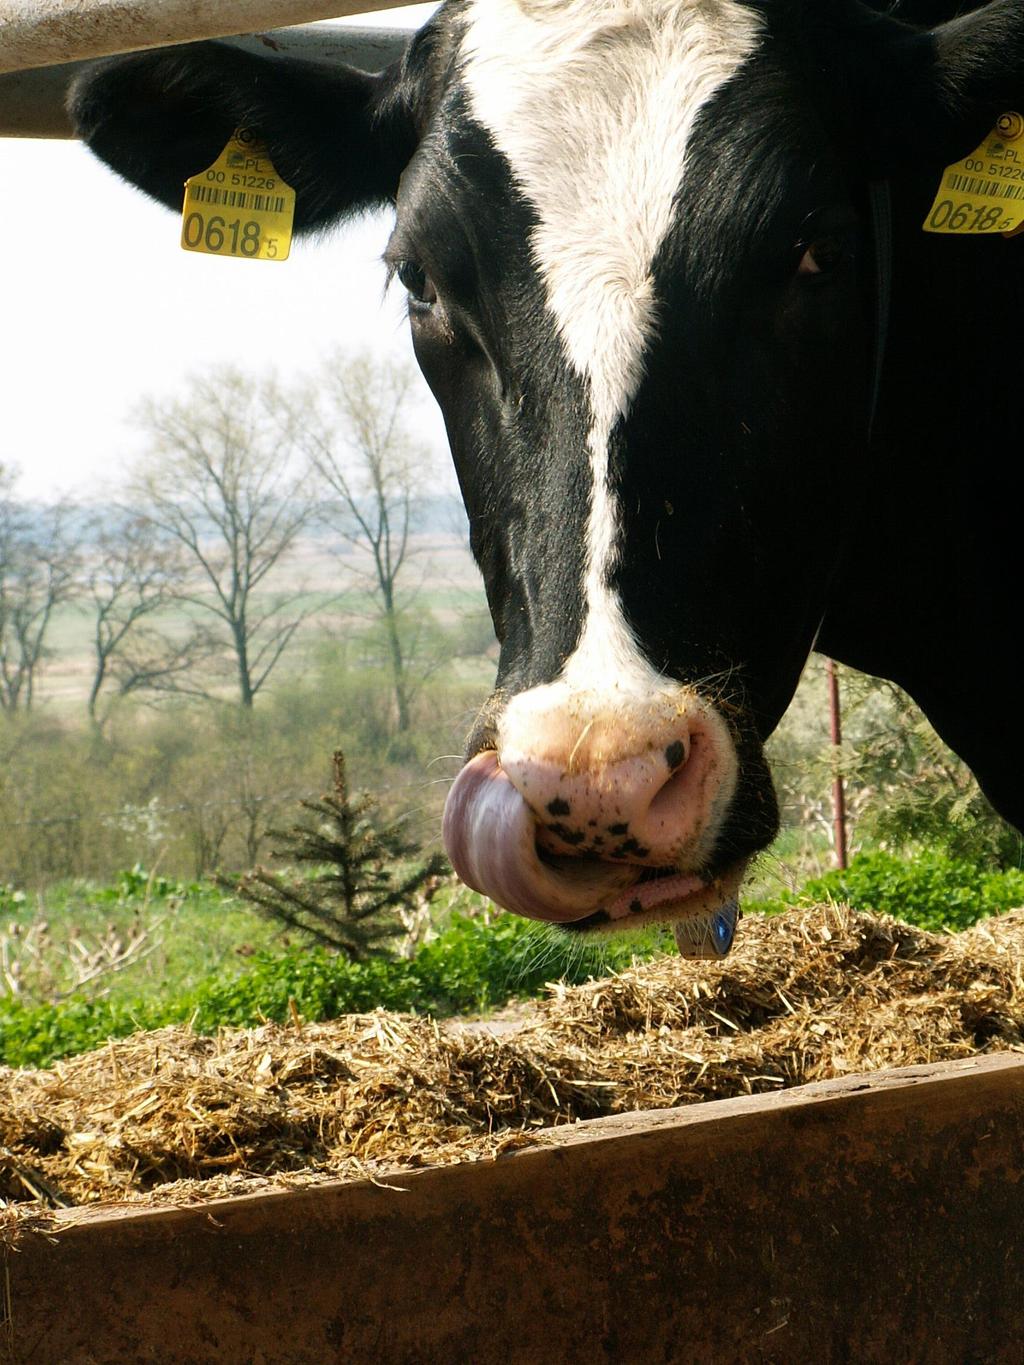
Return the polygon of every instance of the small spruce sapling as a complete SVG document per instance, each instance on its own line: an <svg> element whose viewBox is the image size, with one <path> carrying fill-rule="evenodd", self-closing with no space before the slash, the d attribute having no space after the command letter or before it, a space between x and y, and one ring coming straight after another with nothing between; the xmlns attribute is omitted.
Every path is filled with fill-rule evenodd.
<svg viewBox="0 0 1024 1365"><path fill-rule="evenodd" d="M236 882L219 879L266 916L359 962L388 951L390 941L406 932L400 913L416 898L432 897L449 868L442 854L434 854L424 861L410 862L421 848L402 831L399 823L382 821L379 804L369 793L349 794L343 752L335 751L333 758L333 789L319 799L300 802L315 820L294 825L290 830L268 832L277 843L272 856L287 863L310 866L314 871L305 875L299 870L275 873L259 865Z"/></svg>

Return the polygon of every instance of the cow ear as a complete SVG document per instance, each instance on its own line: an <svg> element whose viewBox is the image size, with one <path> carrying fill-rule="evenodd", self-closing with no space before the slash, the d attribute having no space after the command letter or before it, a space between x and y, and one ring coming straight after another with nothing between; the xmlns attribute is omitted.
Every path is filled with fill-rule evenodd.
<svg viewBox="0 0 1024 1365"><path fill-rule="evenodd" d="M296 190L296 231L312 231L357 210L394 199L401 173L416 147L414 123L407 100L401 98L401 62L378 76L300 59L265 58L219 42L207 42L96 62L72 84L68 107L75 128L93 152L124 178L170 208L181 209L184 180L211 165L236 129L244 126L265 143L278 174Z"/></svg>
<svg viewBox="0 0 1024 1365"><path fill-rule="evenodd" d="M917 149L942 166L967 156L991 132L1001 114L1014 110L1024 113L1024 7L1019 0L993 0L989 4L931 30L904 37L897 47L889 84L898 127L893 131L901 145L905 163L907 149Z"/></svg>

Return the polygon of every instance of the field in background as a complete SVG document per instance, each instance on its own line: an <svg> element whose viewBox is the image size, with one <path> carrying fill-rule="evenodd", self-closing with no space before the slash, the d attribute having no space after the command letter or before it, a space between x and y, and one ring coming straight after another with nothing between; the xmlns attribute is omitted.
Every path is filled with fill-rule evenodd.
<svg viewBox="0 0 1024 1365"><path fill-rule="evenodd" d="M296 610L309 612L268 687L301 673L325 646L353 645L357 652L375 616L368 595L370 556L347 549L340 552L321 535L306 535L276 574L273 591L256 598L257 607L297 593ZM422 620L432 621L461 654L462 676L486 689L493 677L495 650L481 579L461 530L421 532L412 537L408 578L403 592ZM47 642L48 657L38 688L38 700L72 719L86 700L93 670L93 621L86 605L68 603L57 608ZM157 614L150 623L171 638L184 636L189 624L205 614L198 608L178 603ZM224 658L225 673L220 690L228 700L233 694L229 660ZM188 587L207 597L203 584L196 578Z"/></svg>

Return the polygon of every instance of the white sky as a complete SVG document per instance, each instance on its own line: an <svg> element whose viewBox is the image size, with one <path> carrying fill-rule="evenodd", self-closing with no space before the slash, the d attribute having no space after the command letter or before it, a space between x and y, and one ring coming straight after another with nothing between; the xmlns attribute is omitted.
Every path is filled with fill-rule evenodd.
<svg viewBox="0 0 1024 1365"><path fill-rule="evenodd" d="M282 375L312 369L329 349L368 346L381 355L413 360L400 289L382 301L384 273L379 261L390 227L384 214L343 227L319 244L294 242L290 259L282 264L215 258L179 249L180 219L118 180L76 142L0 139L0 462L20 468L22 493L37 498L68 492L85 497L101 495L142 440L126 419L141 395L180 392L187 375L226 362L257 372L273 367ZM436 6L421 4L343 22L416 27ZM434 447L447 450L441 418L424 386L421 435Z"/></svg>

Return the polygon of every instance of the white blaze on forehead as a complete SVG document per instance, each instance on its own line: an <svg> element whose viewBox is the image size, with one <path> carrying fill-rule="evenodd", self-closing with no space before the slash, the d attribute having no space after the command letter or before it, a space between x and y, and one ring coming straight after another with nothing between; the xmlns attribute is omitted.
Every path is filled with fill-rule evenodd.
<svg viewBox="0 0 1024 1365"><path fill-rule="evenodd" d="M586 382L593 414L588 443L594 477L587 531L586 620L580 644L564 671L565 680L648 689L657 677L643 661L607 581L617 548L617 511L608 480L608 442L616 420L627 411L642 379L645 348L657 325L652 266L669 229L684 174L687 143L698 112L756 48L761 31L756 14L735 0L472 0L463 48L464 74L474 117L486 127L538 217L531 245L569 361Z"/></svg>
<svg viewBox="0 0 1024 1365"><path fill-rule="evenodd" d="M463 47L464 70L474 115L490 132L540 219L531 241L568 354L578 372L590 379L595 418L608 423L625 410L641 379L643 349L655 323L652 262L670 227L683 174L687 143L698 112L758 44L759 22L751 10L733 0L473 0Z"/></svg>

